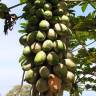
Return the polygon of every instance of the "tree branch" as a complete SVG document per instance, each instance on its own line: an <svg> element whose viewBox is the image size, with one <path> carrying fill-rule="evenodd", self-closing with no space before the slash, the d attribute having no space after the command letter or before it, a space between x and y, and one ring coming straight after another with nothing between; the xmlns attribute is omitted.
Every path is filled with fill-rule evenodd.
<svg viewBox="0 0 96 96"><path fill-rule="evenodd" d="M27 2L22 2L24 3L20 3L11 7L8 8L9 10L22 5L26 3Z"/></svg>
<svg viewBox="0 0 96 96"><path fill-rule="evenodd" d="M94 43L96 42L96 41L94 41L92 42L85 46L85 47L89 46ZM70 51L74 52L79 50L80 49L82 48L79 48L75 50L74 49Z"/></svg>

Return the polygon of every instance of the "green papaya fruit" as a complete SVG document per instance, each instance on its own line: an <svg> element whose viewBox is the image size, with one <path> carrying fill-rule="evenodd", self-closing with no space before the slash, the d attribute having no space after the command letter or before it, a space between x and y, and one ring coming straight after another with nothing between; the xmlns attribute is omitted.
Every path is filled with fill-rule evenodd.
<svg viewBox="0 0 96 96"><path fill-rule="evenodd" d="M20 44L25 46L26 44L27 46L27 34L26 34L22 36L21 36L19 40Z"/></svg>
<svg viewBox="0 0 96 96"><path fill-rule="evenodd" d="M39 73L35 70L33 69L29 69L31 70L25 71L25 75L24 80L25 81L31 84L37 83L36 82L39 77Z"/></svg>
<svg viewBox="0 0 96 96"><path fill-rule="evenodd" d="M25 46L23 50L23 55L25 56L29 56L31 54L31 50L30 46Z"/></svg>
<svg viewBox="0 0 96 96"><path fill-rule="evenodd" d="M23 65L21 66L24 71L27 71L31 69L31 64L25 64L27 65Z"/></svg>
<svg viewBox="0 0 96 96"><path fill-rule="evenodd" d="M49 22L45 20L42 20L39 24L39 28L42 30L48 30L50 26Z"/></svg>
<svg viewBox="0 0 96 96"><path fill-rule="evenodd" d="M67 50L66 49L66 47L63 41L59 40L55 40L57 41L54 41L53 45L56 52L63 51Z"/></svg>
<svg viewBox="0 0 96 96"><path fill-rule="evenodd" d="M69 17L65 15L64 14L61 18L62 23L68 24L69 22Z"/></svg>
<svg viewBox="0 0 96 96"><path fill-rule="evenodd" d="M36 55L34 59L34 63L38 65L44 64L43 63L46 59L46 53L43 51L39 51Z"/></svg>
<svg viewBox="0 0 96 96"><path fill-rule="evenodd" d="M32 26L32 25L36 25L38 22L39 21L36 15L32 15L34 16L30 16L32 17L30 18L28 23Z"/></svg>
<svg viewBox="0 0 96 96"><path fill-rule="evenodd" d="M53 42L50 40L45 40L42 46L42 49L45 51L50 51L53 47Z"/></svg>
<svg viewBox="0 0 96 96"><path fill-rule="evenodd" d="M55 40L57 37L57 33L54 31L55 30L50 28L48 31L47 35L48 39L53 40Z"/></svg>
<svg viewBox="0 0 96 96"><path fill-rule="evenodd" d="M38 8L44 7L43 6L45 2L45 0L35 0L34 5Z"/></svg>
<svg viewBox="0 0 96 96"><path fill-rule="evenodd" d="M48 20L52 19L52 12L48 10L44 12L44 17L47 21Z"/></svg>
<svg viewBox="0 0 96 96"><path fill-rule="evenodd" d="M41 51L41 44L37 42L34 42L31 46L31 48L32 52L36 53L40 51Z"/></svg>
<svg viewBox="0 0 96 96"><path fill-rule="evenodd" d="M76 64L70 59L64 59L64 62L68 69L69 70L73 72L74 72L76 68Z"/></svg>
<svg viewBox="0 0 96 96"><path fill-rule="evenodd" d="M53 14L55 16L62 16L64 14L64 10L61 8L59 8L55 10L54 9Z"/></svg>
<svg viewBox="0 0 96 96"><path fill-rule="evenodd" d="M32 82L33 76L34 73L32 69L31 69L27 71L25 71L25 75L24 80L27 81Z"/></svg>
<svg viewBox="0 0 96 96"><path fill-rule="evenodd" d="M44 10L42 8L38 8L40 9L37 9L35 13L39 20L41 19L39 18L42 18L44 14Z"/></svg>
<svg viewBox="0 0 96 96"><path fill-rule="evenodd" d="M44 5L44 9L45 11L48 10L52 10L52 4L50 3L45 3Z"/></svg>
<svg viewBox="0 0 96 96"><path fill-rule="evenodd" d="M62 23L56 23L54 27L54 30L60 35L64 35L69 31L66 25Z"/></svg>
<svg viewBox="0 0 96 96"><path fill-rule="evenodd" d="M64 64L61 63L57 64L57 65L53 67L54 74L55 74L62 79L64 79L67 75L67 68Z"/></svg>
<svg viewBox="0 0 96 96"><path fill-rule="evenodd" d="M41 78L37 80L36 85L36 90L37 88L38 92L43 93L47 91L48 91L48 85L47 80L46 80L42 78Z"/></svg>
<svg viewBox="0 0 96 96"><path fill-rule="evenodd" d="M72 72L68 71L67 72L67 80L68 80L72 83L76 82L75 81L75 76Z"/></svg>
<svg viewBox="0 0 96 96"><path fill-rule="evenodd" d="M46 36L45 32L40 31L36 31L36 40L39 41L44 41L46 37Z"/></svg>
<svg viewBox="0 0 96 96"><path fill-rule="evenodd" d="M50 52L47 56L47 61L49 65L57 65L59 63L59 59L58 55L54 52Z"/></svg>
<svg viewBox="0 0 96 96"><path fill-rule="evenodd" d="M41 68L40 66L39 73L42 78L48 78L49 74L50 74L49 70L46 66L42 66Z"/></svg>
<svg viewBox="0 0 96 96"><path fill-rule="evenodd" d="M30 46L35 40L35 32L32 32L28 34L27 38L27 42Z"/></svg>

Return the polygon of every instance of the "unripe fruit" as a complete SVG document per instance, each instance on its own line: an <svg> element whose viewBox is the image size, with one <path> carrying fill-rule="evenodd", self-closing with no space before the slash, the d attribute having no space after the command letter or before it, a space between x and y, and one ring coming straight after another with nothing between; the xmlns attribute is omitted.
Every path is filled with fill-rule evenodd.
<svg viewBox="0 0 96 96"><path fill-rule="evenodd" d="M52 12L48 10L44 12L44 17L46 20L50 20L52 17Z"/></svg>
<svg viewBox="0 0 96 96"><path fill-rule="evenodd" d="M55 74L62 79L64 79L67 75L67 69L65 65L61 63L59 63L59 64L53 67L54 74Z"/></svg>
<svg viewBox="0 0 96 96"><path fill-rule="evenodd" d="M24 80L26 81L30 81L30 83L33 78L33 74L34 74L32 69L31 69L27 71L25 71L25 75Z"/></svg>
<svg viewBox="0 0 96 96"><path fill-rule="evenodd" d="M59 62L59 58L58 55L54 52L50 52L47 56L47 61L49 65L55 65L56 63L56 66Z"/></svg>
<svg viewBox="0 0 96 96"><path fill-rule="evenodd" d="M61 17L61 19L62 23L66 23L64 24L69 23L69 19L68 16L64 15Z"/></svg>
<svg viewBox="0 0 96 96"><path fill-rule="evenodd" d="M45 3L44 6L44 10L51 10L52 8L52 7L51 3Z"/></svg>
<svg viewBox="0 0 96 96"><path fill-rule="evenodd" d="M49 38L47 39L55 40L57 37L57 33L54 31L55 30L50 28L48 31L47 37Z"/></svg>
<svg viewBox="0 0 96 96"><path fill-rule="evenodd" d="M41 44L37 42L34 42L31 46L31 48L32 52L36 53L40 51L41 51Z"/></svg>
<svg viewBox="0 0 96 96"><path fill-rule="evenodd" d="M24 56L29 56L31 54L31 50L30 46L26 46L25 48L24 46L23 52Z"/></svg>
<svg viewBox="0 0 96 96"><path fill-rule="evenodd" d="M42 66L39 70L39 73L42 78L48 78L49 74L50 74L49 70L46 66Z"/></svg>
<svg viewBox="0 0 96 96"><path fill-rule="evenodd" d="M57 23L56 25L55 23L54 30L60 35L64 35L67 34L65 33L69 31L68 30L67 26L62 23Z"/></svg>
<svg viewBox="0 0 96 96"><path fill-rule="evenodd" d="M34 59L34 63L38 65L44 64L43 63L46 59L46 53L43 51L39 51L36 55Z"/></svg>
<svg viewBox="0 0 96 96"><path fill-rule="evenodd" d="M70 82L74 83L75 79L75 76L72 72L68 71L67 74L67 80L71 81Z"/></svg>
<svg viewBox="0 0 96 96"><path fill-rule="evenodd" d="M45 0L35 0L35 2L34 3L37 8L38 8L42 7L45 2Z"/></svg>
<svg viewBox="0 0 96 96"><path fill-rule="evenodd" d="M56 40L55 42L54 40L54 45L53 45L56 52L63 51L63 53L66 49L66 47L64 43L60 40Z"/></svg>
<svg viewBox="0 0 96 96"><path fill-rule="evenodd" d="M31 33L29 33L27 37L27 42L30 46L35 40L35 33L33 32Z"/></svg>
<svg viewBox="0 0 96 96"><path fill-rule="evenodd" d="M25 46L26 44L27 46L27 35L26 34L22 36L21 36L19 40L20 44Z"/></svg>
<svg viewBox="0 0 96 96"><path fill-rule="evenodd" d="M44 41L46 37L46 36L45 32L37 31L36 34L36 40L40 41Z"/></svg>
<svg viewBox="0 0 96 96"><path fill-rule="evenodd" d="M38 79L40 80L37 80L36 85L36 89L39 90L37 91L42 93L48 91L48 84L46 80L42 78Z"/></svg>
<svg viewBox="0 0 96 96"><path fill-rule="evenodd" d="M76 65L71 59L64 59L65 65L67 66L68 70L73 71L75 71Z"/></svg>
<svg viewBox="0 0 96 96"><path fill-rule="evenodd" d="M50 26L49 22L45 20L42 20L39 24L39 28L42 30L48 30Z"/></svg>
<svg viewBox="0 0 96 96"><path fill-rule="evenodd" d="M27 65L22 65L22 69L25 71L27 71L31 69L31 64L25 64Z"/></svg>
<svg viewBox="0 0 96 96"><path fill-rule="evenodd" d="M45 40L42 46L42 49L45 51L50 51L53 47L53 42L50 40Z"/></svg>

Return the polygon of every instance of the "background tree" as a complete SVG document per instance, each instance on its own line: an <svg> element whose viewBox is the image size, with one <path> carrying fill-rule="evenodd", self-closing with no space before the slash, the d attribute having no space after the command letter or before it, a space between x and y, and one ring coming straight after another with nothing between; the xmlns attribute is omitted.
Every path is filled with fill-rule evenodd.
<svg viewBox="0 0 96 96"><path fill-rule="evenodd" d="M7 96L30 96L30 90L31 86L29 85L25 85L23 86L21 92L20 89L22 87L19 85L17 85L13 87L6 95ZM19 92L20 90L20 93Z"/></svg>

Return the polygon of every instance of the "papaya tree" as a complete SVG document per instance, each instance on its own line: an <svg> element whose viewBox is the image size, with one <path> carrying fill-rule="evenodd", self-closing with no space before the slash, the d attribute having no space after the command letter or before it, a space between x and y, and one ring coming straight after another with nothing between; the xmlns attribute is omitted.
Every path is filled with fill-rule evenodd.
<svg viewBox="0 0 96 96"><path fill-rule="evenodd" d="M22 29L18 31L23 34L22 35L19 40L20 44L24 47L22 54L19 60L21 66L24 73L23 75L22 82L24 81L32 85L32 89L30 93L30 95L35 96L63 96L63 91L66 90L70 92L70 96L79 96L85 88L86 89L96 90L96 47L87 48L87 46L93 44L96 40L96 4L93 0L89 1L85 0L35 0L20 0L21 3L12 7L8 8L5 4L1 3L0 4L0 18L5 19L5 22L4 31L6 35L9 28L11 30L16 21L20 18L25 19L25 21L20 24L22 28ZM92 6L94 9L94 11L86 16L76 16L73 9L71 9L78 5L81 6L83 12L85 11L88 5ZM26 4L22 10L23 10L22 16L18 16L15 14L10 14L10 10L15 7L22 5L22 4ZM86 45L86 40L93 40L90 44ZM80 48L76 49L78 46L82 46ZM22 83L21 88L23 84L24 83Z"/></svg>

